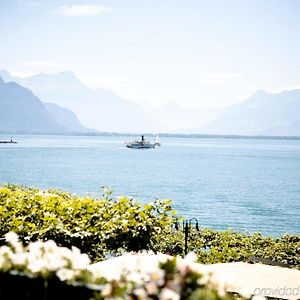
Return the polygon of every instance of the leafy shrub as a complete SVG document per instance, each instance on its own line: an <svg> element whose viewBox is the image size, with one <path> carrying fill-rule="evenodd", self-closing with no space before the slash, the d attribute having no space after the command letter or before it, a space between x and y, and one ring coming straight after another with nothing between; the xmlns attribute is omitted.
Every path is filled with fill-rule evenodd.
<svg viewBox="0 0 300 300"><path fill-rule="evenodd" d="M17 232L24 243L31 241L53 239L58 245L67 247L76 246L83 252L87 253L93 261L101 260L108 255L115 255L129 251L150 250L177 255L184 255L184 237L183 230L176 230L172 227L175 215L169 200L157 200L148 204L142 205L131 198L123 197L112 199L110 191L100 199L75 196L69 193L55 190L44 191L34 188L23 187L15 185L7 185L0 188L0 237L11 231ZM258 233L251 235L228 230L223 232L202 228L198 231L190 228L189 243L189 251L193 251L197 254L199 262L206 263L245 261L251 256L271 259L288 264L300 270L300 236L294 235L286 235L278 238L266 237Z"/></svg>
<svg viewBox="0 0 300 300"><path fill-rule="evenodd" d="M93 259L99 259L108 254L114 254L145 249L159 250L159 242L162 236L168 236L171 230L172 216L175 212L171 208L169 200L161 201L157 200L151 203L143 205L130 198L123 197L113 200L107 195L101 199L94 199L86 197L80 197L56 190L44 191L33 188L28 188L15 185L6 185L0 189L0 236L12 231L17 233L24 242L53 239L58 245L67 247L76 246Z"/></svg>
<svg viewBox="0 0 300 300"><path fill-rule="evenodd" d="M254 256L271 260L287 264L298 269L300 268L300 236L292 235L286 235L276 238L262 236L259 232L251 235L235 232L231 230L220 232L204 228L199 231L191 229L189 248L190 251L194 251L198 256L200 262L207 263L221 263L237 261L247 261L250 256Z"/></svg>

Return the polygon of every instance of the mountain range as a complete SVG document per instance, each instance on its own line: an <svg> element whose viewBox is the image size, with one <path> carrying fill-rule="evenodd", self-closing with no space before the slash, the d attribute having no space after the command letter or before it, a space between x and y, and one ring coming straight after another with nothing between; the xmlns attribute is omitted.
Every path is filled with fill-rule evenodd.
<svg viewBox="0 0 300 300"><path fill-rule="evenodd" d="M5 83L3 79L0 76L0 131L13 133L17 132L32 133L51 133L86 132L90 131L82 126L74 113L67 109L54 104L50 104L44 103L28 89L23 87L15 82L11 82Z"/></svg>
<svg viewBox="0 0 300 300"><path fill-rule="evenodd" d="M125 99L108 90L102 89L90 89L85 85L71 72L67 71L51 75L42 73L24 78L11 76L9 72L1 70L0 75L6 81L14 81L31 90L44 101L64 106L71 110L76 114L83 125L90 128L94 128L100 131L113 132L131 132L135 133L148 132L172 132L187 131L192 128L196 128L219 116L224 109L186 109L172 102L167 103L156 109L146 110L130 100Z"/></svg>
<svg viewBox="0 0 300 300"><path fill-rule="evenodd" d="M75 76L72 72L66 71L54 75L44 74L39 74L24 78L13 77L7 71L0 71L0 75L6 81L14 81L31 90L40 98L44 101L63 106L71 110L76 114L83 125L90 128L94 128L101 131L112 132L141 132L141 130L151 132L155 130L151 122L147 113L140 107L136 104L119 96L108 90L100 89L90 89L79 80Z"/></svg>
<svg viewBox="0 0 300 300"><path fill-rule="evenodd" d="M26 92L22 103L22 111L33 114L33 109L44 121L39 121L38 124L43 124L44 128L52 132L61 131L85 132L90 131L85 127L108 132L130 132L134 133L151 132L221 134L252 135L291 135L300 136L300 119L299 115L300 103L300 90L285 91L280 93L273 94L262 91L258 91L245 101L228 107L212 109L188 109L171 102L153 110L145 110L135 103L123 98L108 90L100 89L90 89L79 80L73 73L68 71L55 74L39 74L24 78L13 77L7 71L0 71L0 75L7 83L1 81L2 89L4 84L7 93L15 93L13 87ZM6 111L8 115L16 114L21 100L11 96L10 101L16 101L15 105L6 103ZM11 124L20 120L13 117L7 118L0 115L0 131L8 127L8 121L13 129L15 125ZM27 120L28 130L32 130L33 121ZM37 99L44 109L37 110ZM3 94L0 93L0 105L3 105ZM31 104L26 106L25 97ZM35 98L35 106L33 104Z"/></svg>
<svg viewBox="0 0 300 300"><path fill-rule="evenodd" d="M195 130L200 133L217 134L257 135L289 135L300 136L300 90L293 90L274 94L267 93L263 91L258 91L245 101L230 107L219 117L215 120Z"/></svg>

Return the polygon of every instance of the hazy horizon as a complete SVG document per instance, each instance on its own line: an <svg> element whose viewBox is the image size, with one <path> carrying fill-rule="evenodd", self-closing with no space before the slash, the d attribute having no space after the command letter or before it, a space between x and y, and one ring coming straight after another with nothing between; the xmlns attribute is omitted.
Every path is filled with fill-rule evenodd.
<svg viewBox="0 0 300 300"><path fill-rule="evenodd" d="M89 87L107 89L144 107L155 107L171 102L186 108L210 108L227 106L244 100L256 91L261 89L270 92L300 87L300 60L299 56L300 46L298 35L300 23L297 13L300 7L300 2L291 0L287 1L190 1L185 3L180 1L102 1L65 1L13 0L0 3L1 61L0 68L22 77L38 73L55 73L67 70L73 71L76 76Z"/></svg>

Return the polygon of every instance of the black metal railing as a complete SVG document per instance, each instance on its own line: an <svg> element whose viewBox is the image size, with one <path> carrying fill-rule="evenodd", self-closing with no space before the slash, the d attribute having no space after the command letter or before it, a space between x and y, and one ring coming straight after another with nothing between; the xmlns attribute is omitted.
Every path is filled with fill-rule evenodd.
<svg viewBox="0 0 300 300"><path fill-rule="evenodd" d="M184 255L187 255L188 251L188 246L190 229L193 227L198 231L200 230L198 221L196 218L192 218L190 219L186 219L182 221L182 228L184 235ZM174 223L174 226L175 230L181 230L181 225L179 221L177 219Z"/></svg>

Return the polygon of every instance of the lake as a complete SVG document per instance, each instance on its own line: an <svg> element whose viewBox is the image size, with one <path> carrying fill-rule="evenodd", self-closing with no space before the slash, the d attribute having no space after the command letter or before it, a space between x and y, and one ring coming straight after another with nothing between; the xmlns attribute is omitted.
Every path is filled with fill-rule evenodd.
<svg viewBox="0 0 300 300"><path fill-rule="evenodd" d="M0 144L0 183L15 183L43 188L59 188L76 194L97 196L101 195L103 186L111 187L115 196L122 195L132 196L144 203L156 199L172 199L174 208L186 218L196 217L201 225L217 229L232 228L239 231L257 232L275 236L285 233L300 234L300 140L223 139L189 138L161 138L162 146L156 149L142 150L127 149L124 145L124 141L130 141L133 137L95 136L44 136L14 135L19 144ZM11 138L6 136L0 136L0 140Z"/></svg>

